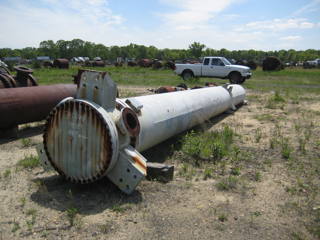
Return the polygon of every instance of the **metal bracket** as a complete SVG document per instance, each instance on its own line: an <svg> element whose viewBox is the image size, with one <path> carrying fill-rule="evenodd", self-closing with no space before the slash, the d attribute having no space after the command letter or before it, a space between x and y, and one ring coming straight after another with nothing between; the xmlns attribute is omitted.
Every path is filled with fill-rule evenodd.
<svg viewBox="0 0 320 240"><path fill-rule="evenodd" d="M112 170L106 175L114 184L118 186L118 188L127 194L131 194L142 179L144 179L147 173L147 169L146 160L139 152L129 145L128 147L121 151L120 150L119 158L116 164Z"/></svg>
<svg viewBox="0 0 320 240"><path fill-rule="evenodd" d="M88 100L93 102L99 105L105 109L114 109L116 102L115 103L117 92L117 87L115 83L111 79L108 73L104 72L89 71L87 70L82 73L79 86L77 93L77 97L75 98Z"/></svg>

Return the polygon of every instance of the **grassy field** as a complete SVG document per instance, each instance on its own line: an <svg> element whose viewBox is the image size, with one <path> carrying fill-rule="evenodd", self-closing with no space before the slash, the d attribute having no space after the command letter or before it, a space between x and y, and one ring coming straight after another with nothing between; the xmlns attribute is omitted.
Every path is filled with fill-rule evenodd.
<svg viewBox="0 0 320 240"><path fill-rule="evenodd" d="M42 142L42 137L37 129L29 128L21 129L21 139L0 144L0 235L0 239L192 239L276 239L301 240L320 239L320 70L288 69L278 72L264 72L259 69L253 72L253 77L245 82L248 104L241 107L236 111L222 114L180 135L170 139L142 153L149 161L164 162L175 166L174 180L165 184L155 181L142 181L131 196L125 195L106 179L87 185L77 185L64 180L54 171L44 170L40 165L35 146ZM120 68L109 67L101 69L110 72L113 79L133 96L148 93L147 88L165 85L177 85L183 81L171 71L134 68ZM40 84L72 83L72 75L78 71L75 67L68 70L46 69L35 70L34 74L39 80ZM201 85L207 81L226 84L227 80L201 78L196 84ZM37 133L23 135L24 130Z"/></svg>
<svg viewBox="0 0 320 240"><path fill-rule="evenodd" d="M302 92L320 93L320 69L305 69L297 68L295 69L287 69L276 72L264 72L260 69L253 71L253 77L245 82L244 86L250 89L264 91L277 90L287 92L289 87L291 92L297 93ZM148 68L130 67L106 67L104 68L89 68L100 71L106 71L110 73L113 80L120 85L153 86L153 87L162 86L175 86L184 81L179 76L175 75L173 71L169 70L156 70ZM41 85L61 83L71 83L73 78L71 76L76 74L79 67L74 66L67 70L53 69L36 69L34 73L35 76ZM228 79L205 78L201 78L196 82L189 83L190 86L199 85L204 85L205 82L214 82L221 84L228 82Z"/></svg>

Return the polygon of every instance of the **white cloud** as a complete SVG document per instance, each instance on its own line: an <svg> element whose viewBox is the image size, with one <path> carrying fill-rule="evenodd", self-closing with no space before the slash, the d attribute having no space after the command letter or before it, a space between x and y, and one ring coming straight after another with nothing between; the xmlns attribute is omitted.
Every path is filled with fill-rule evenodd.
<svg viewBox="0 0 320 240"><path fill-rule="evenodd" d="M223 10L233 2L235 1L233 0L222 0L218 1L206 0L196 0L198 1L192 0L161 0L161 2L176 7L180 9L184 9L190 11L212 12L220 12Z"/></svg>
<svg viewBox="0 0 320 240"><path fill-rule="evenodd" d="M276 19L264 21L257 21L248 23L238 28L238 31L242 31L261 30L283 31L290 29L308 29L316 27L317 25L316 23L308 22L308 20L304 18L293 18L289 19Z"/></svg>
<svg viewBox="0 0 320 240"><path fill-rule="evenodd" d="M320 5L320 0L314 0L312 1L308 4L305 5L293 13L294 16L300 15L304 13L307 13L319 11Z"/></svg>
<svg viewBox="0 0 320 240"><path fill-rule="evenodd" d="M76 38L80 38L89 41L108 43L115 39L116 33L125 20L122 16L113 14L106 1L98 0L72 0L68 1L58 0L40 0L44 7L37 7L18 1L13 0L11 5L0 4L1 11L0 18L0 22L6 23L1 26L3 32L9 33L0 35L0 46L3 47L19 48L29 46L37 47L40 41L50 39L56 41L60 39L69 40ZM121 40L117 42L123 42ZM113 44L119 44L115 42Z"/></svg>
<svg viewBox="0 0 320 240"><path fill-rule="evenodd" d="M166 24L171 27L177 30L188 30L197 28L201 25L204 25L217 14L221 12L227 8L231 3L237 0L222 0L218 1L206 0L161 0L161 2L178 9L174 12L162 14L161 15L164 19Z"/></svg>
<svg viewBox="0 0 320 240"><path fill-rule="evenodd" d="M287 41L295 41L300 40L303 38L300 36L294 35L296 36L289 36L281 37L280 40Z"/></svg>
<svg viewBox="0 0 320 240"><path fill-rule="evenodd" d="M122 16L113 14L111 10L108 6L108 1L104 0L70 0L66 1L60 0L57 0L50 6L60 10L62 9L66 9L66 12L70 10L77 15L82 17L91 22L91 24L119 24L123 23L124 19Z"/></svg>
<svg viewBox="0 0 320 240"><path fill-rule="evenodd" d="M171 12L162 13L161 17L162 23L149 30L143 29L133 25L122 16L113 12L106 0L37 0L42 4L24 2L20 0L10 0L10 4L6 4L0 1L0 22L5 23L1 25L1 29L4 34L0 34L0 47L22 48L29 46L37 47L41 41L50 39L56 41L60 39L67 40L77 38L107 45L126 45L130 43L153 45L159 48L186 48L194 41L200 42L211 48L218 49L222 48L233 49L260 49L265 50L285 48L319 48L315 40L309 44L297 45L303 41L298 41L298 35L302 35L301 30L320 27L320 22L313 23L304 18L278 19L267 21L257 21L239 26L227 24L219 25L214 23L215 18L231 20L240 16L224 11L232 4L236 4L245 0L224 0L220 1L204 0L197 1L193 0L159 0L171 7ZM285 31L289 29L294 30L290 32ZM303 36L306 41L307 37Z"/></svg>
<svg viewBox="0 0 320 240"><path fill-rule="evenodd" d="M238 14L225 14L221 16L223 17L222 18L227 21L229 21L234 20L239 18L241 16Z"/></svg>

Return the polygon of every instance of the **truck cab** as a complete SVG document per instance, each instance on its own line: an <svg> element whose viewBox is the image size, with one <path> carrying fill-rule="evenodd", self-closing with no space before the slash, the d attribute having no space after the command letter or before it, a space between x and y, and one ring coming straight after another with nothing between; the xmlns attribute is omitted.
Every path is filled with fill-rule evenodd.
<svg viewBox="0 0 320 240"><path fill-rule="evenodd" d="M214 77L224 77L225 75L225 66L230 65L232 65L226 60L224 63L223 60L225 59L218 58L214 58L206 57L208 58L204 58L203 63L202 70L202 74L203 76Z"/></svg>

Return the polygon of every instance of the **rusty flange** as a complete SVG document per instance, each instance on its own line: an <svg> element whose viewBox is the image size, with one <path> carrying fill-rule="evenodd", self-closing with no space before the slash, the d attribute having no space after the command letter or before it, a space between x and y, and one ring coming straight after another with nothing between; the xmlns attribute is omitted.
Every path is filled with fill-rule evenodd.
<svg viewBox="0 0 320 240"><path fill-rule="evenodd" d="M33 70L29 68L22 66L15 66L14 69L15 70L17 71L17 74L24 74L28 75L33 73Z"/></svg>
<svg viewBox="0 0 320 240"><path fill-rule="evenodd" d="M15 78L17 83L18 87L38 86L38 84L35 78L32 76L33 70L29 68L22 66L17 66L13 68L16 70L17 74Z"/></svg>

